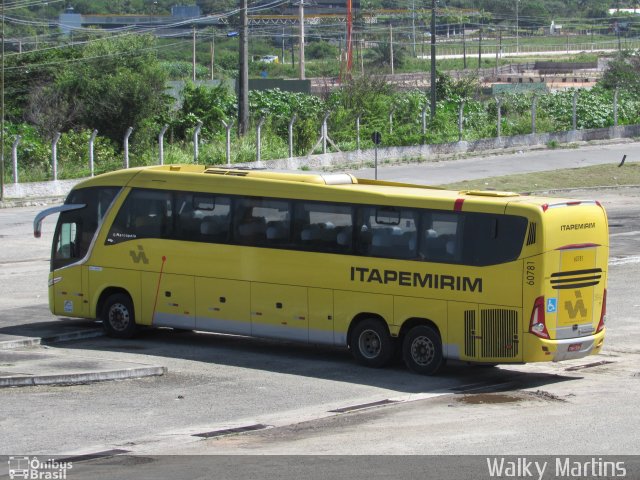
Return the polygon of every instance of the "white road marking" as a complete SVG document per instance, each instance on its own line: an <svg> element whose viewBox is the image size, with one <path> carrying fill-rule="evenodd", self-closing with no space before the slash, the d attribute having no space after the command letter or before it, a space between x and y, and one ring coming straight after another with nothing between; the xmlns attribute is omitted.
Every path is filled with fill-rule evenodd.
<svg viewBox="0 0 640 480"><path fill-rule="evenodd" d="M609 264L610 266L619 265L623 265L640 263L640 256L627 256L629 257L611 258L610 257Z"/></svg>
<svg viewBox="0 0 640 480"><path fill-rule="evenodd" d="M630 231L628 232L624 232L614 233L609 235L610 237L627 236L635 236L640 234L640 231Z"/></svg>

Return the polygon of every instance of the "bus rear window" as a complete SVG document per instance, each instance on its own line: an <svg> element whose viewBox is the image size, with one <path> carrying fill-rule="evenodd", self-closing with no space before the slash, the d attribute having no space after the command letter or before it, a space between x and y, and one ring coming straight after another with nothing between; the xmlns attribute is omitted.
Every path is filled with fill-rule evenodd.
<svg viewBox="0 0 640 480"><path fill-rule="evenodd" d="M480 266L490 265L508 262L517 259L521 252L528 223L527 219L523 217L474 213L465 213L464 234L461 247L461 259L464 264Z"/></svg>

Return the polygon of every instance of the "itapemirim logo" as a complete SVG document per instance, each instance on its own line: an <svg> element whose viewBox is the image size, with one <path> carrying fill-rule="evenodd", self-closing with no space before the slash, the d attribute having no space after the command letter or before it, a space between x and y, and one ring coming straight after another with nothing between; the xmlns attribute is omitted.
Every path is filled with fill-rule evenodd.
<svg viewBox="0 0 640 480"><path fill-rule="evenodd" d="M575 319L578 314L582 317L586 317L588 313L583 301L581 292L577 289L575 292L576 301L575 304L570 301L565 301L565 308L568 314L571 319Z"/></svg>
<svg viewBox="0 0 640 480"><path fill-rule="evenodd" d="M72 462L66 462L53 459L40 460L38 457L18 456L10 456L8 461L9 467L9 478L12 480L16 479L35 480L67 480L67 471L73 468Z"/></svg>

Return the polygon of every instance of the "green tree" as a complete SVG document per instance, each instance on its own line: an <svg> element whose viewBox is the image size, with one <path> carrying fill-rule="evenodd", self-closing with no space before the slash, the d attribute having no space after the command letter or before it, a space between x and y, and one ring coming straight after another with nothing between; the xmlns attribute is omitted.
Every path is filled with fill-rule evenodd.
<svg viewBox="0 0 640 480"><path fill-rule="evenodd" d="M336 58L338 55L338 51L336 47L328 42L324 41L317 42L310 42L308 46L305 49L305 54L307 58L316 59L323 59Z"/></svg>
<svg viewBox="0 0 640 480"><path fill-rule="evenodd" d="M640 54L638 51L632 52L626 51L619 54L615 59L610 62L599 83L603 88L610 89L620 88L635 93L640 93Z"/></svg>
<svg viewBox="0 0 640 480"><path fill-rule="evenodd" d="M172 124L176 136L181 139L186 139L189 132L199 121L203 122L202 132L204 136L212 136L225 130L220 120L228 121L234 117L237 103L235 95L229 91L225 85L221 84L215 87L197 86L188 81L181 92L182 104Z"/></svg>
<svg viewBox="0 0 640 480"><path fill-rule="evenodd" d="M480 83L478 78L473 76L464 77L457 80L448 74L438 71L436 75L436 94L438 101L449 101L457 103L471 99L479 93L480 89Z"/></svg>
<svg viewBox="0 0 640 480"><path fill-rule="evenodd" d="M5 73L5 113L10 121L20 121L25 119L25 112L30 104L33 91L53 84L61 68L71 65L81 56L81 50L69 47L29 52L19 55L8 55L4 58L6 62Z"/></svg>
<svg viewBox="0 0 640 480"><path fill-rule="evenodd" d="M150 136L144 137L141 126L152 127L154 120L166 115L168 111L168 99L164 93L166 76L157 59L154 47L156 40L150 36L127 36L89 43L82 51L82 61L71 64L61 72L56 79L54 88L62 98L66 98L68 104L79 103L78 125L90 129L97 128L100 134L120 143L124 133L129 126L133 126L137 131L136 136L137 142L150 140Z"/></svg>
<svg viewBox="0 0 640 480"><path fill-rule="evenodd" d="M391 50L389 42L389 36L388 36L378 41L369 53L369 59L376 67L385 67L390 68L391 62ZM394 43L393 48L393 57L394 69L398 69L402 67L406 59L407 51L405 47L398 43Z"/></svg>

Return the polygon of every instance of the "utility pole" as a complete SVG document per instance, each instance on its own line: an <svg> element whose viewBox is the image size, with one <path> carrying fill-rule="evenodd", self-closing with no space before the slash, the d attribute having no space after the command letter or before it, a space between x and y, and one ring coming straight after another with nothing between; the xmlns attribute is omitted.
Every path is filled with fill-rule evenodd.
<svg viewBox="0 0 640 480"><path fill-rule="evenodd" d="M413 53L414 59L416 56L416 39L415 18L415 0L413 0L412 3L412 35Z"/></svg>
<svg viewBox="0 0 640 480"><path fill-rule="evenodd" d="M516 53L519 53L519 0L516 0Z"/></svg>
<svg viewBox="0 0 640 480"><path fill-rule="evenodd" d="M240 30L239 68L240 71L238 88L239 92L238 99L238 136L244 136L248 130L249 110L249 92L248 69L248 28L247 5L247 0L240 0L241 27Z"/></svg>
<svg viewBox="0 0 640 480"><path fill-rule="evenodd" d="M212 31L211 52L211 60L210 58L211 63L210 78L212 81L214 78L214 74L215 52L215 27L212 27Z"/></svg>
<svg viewBox="0 0 640 480"><path fill-rule="evenodd" d="M482 35L483 31L482 26L480 26L479 30L479 34L478 53L478 69L482 68L481 67L482 53Z"/></svg>
<svg viewBox="0 0 640 480"><path fill-rule="evenodd" d="M284 66L285 58L285 28L283 25L282 32L281 52L281 62Z"/></svg>
<svg viewBox="0 0 640 480"><path fill-rule="evenodd" d="M391 75L394 75L394 68L393 47L393 35L392 24L391 22L389 26L390 28L390 59Z"/></svg>
<svg viewBox="0 0 640 480"><path fill-rule="evenodd" d="M462 29L463 49L463 69L465 70L467 69L467 65L466 46L466 35L465 31L466 29L464 23Z"/></svg>
<svg viewBox="0 0 640 480"><path fill-rule="evenodd" d="M305 58L304 45L305 41L304 22L304 0L300 0L299 9L299 15L300 35L299 44L300 42L299 69L299 79L304 81L305 77Z"/></svg>
<svg viewBox="0 0 640 480"><path fill-rule="evenodd" d="M5 33L4 0L1 0L0 10L1 22L1 48L0 52L1 56L0 75L0 108L1 112L0 129L0 200L4 200L4 122L5 118L4 89L4 84L5 60L4 56L5 50Z"/></svg>
<svg viewBox="0 0 640 480"><path fill-rule="evenodd" d="M347 0L347 16L346 41L346 52L347 56L346 61L346 75L348 79L352 79L353 55L353 39L354 35L353 30L353 21L352 0Z"/></svg>
<svg viewBox="0 0 640 480"><path fill-rule="evenodd" d="M194 24L192 27L192 81L195 82L196 80L196 28Z"/></svg>
<svg viewBox="0 0 640 480"><path fill-rule="evenodd" d="M436 111L436 78L436 0L432 0L431 31L431 77L430 100L430 117L433 121Z"/></svg>

